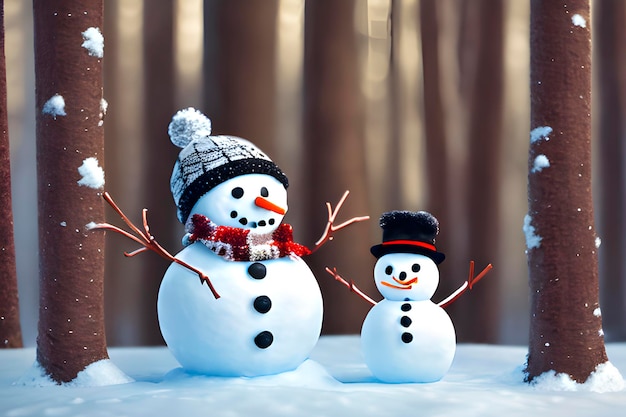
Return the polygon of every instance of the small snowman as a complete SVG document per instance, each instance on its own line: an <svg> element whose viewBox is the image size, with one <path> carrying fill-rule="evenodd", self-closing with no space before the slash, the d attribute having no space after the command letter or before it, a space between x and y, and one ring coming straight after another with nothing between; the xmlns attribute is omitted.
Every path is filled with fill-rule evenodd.
<svg viewBox="0 0 626 417"><path fill-rule="evenodd" d="M428 212L391 211L383 214L379 220L383 231L382 243L372 247L371 252L377 259L374 269L375 285L384 298L378 304L349 282L340 277L335 270L326 269L334 277L373 305L362 326L361 335L361 346L366 364L376 378L384 382L393 383L432 382L440 380L450 369L456 350L456 339L455 330L450 318L442 307L447 306L486 274L491 268L491 264L477 276L473 278L473 263L470 264L470 279L445 300L438 304L431 301L439 282L439 265L446 257L435 248L435 239L439 231L438 220Z"/></svg>
<svg viewBox="0 0 626 417"><path fill-rule="evenodd" d="M184 249L174 257L163 278L159 291L157 306L161 332L171 352L187 372L221 376L260 376L293 370L305 361L319 338L323 312L321 292L313 274L301 257L311 253L332 238L332 232L367 217L355 218L336 226L333 222L346 194L333 211L328 203L329 220L325 232L312 250L293 241L292 226L281 222L287 211L287 177L269 157L248 140L230 136L211 136L211 121L199 111L189 108L178 112L173 118L168 131L172 143L182 148L175 164L171 178L171 189L178 211L178 218L185 226ZM212 291L201 285L207 281Z"/></svg>

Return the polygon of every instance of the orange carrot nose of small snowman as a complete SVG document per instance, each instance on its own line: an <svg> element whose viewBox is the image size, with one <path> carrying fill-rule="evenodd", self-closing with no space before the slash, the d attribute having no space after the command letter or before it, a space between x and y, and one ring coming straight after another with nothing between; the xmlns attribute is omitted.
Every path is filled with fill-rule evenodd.
<svg viewBox="0 0 626 417"><path fill-rule="evenodd" d="M286 213L286 209L275 204L263 197L259 196L255 198L255 203L257 206L267 210L272 211L281 215L283 215Z"/></svg>

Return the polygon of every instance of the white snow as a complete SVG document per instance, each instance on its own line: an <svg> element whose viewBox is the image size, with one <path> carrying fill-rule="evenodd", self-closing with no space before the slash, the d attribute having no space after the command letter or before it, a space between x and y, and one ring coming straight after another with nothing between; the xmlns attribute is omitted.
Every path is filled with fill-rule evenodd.
<svg viewBox="0 0 626 417"><path fill-rule="evenodd" d="M539 172L546 168L550 167L550 163L548 158L543 154L539 154L534 160L533 167L530 172Z"/></svg>
<svg viewBox="0 0 626 417"><path fill-rule="evenodd" d="M584 17L579 14L574 14L571 19L573 24L576 26L584 28L586 27L586 21Z"/></svg>
<svg viewBox="0 0 626 417"><path fill-rule="evenodd" d="M68 386L85 387L99 387L113 385L132 383L134 380L125 374L109 359L104 359L88 365L83 371L79 372L76 378L67 384Z"/></svg>
<svg viewBox="0 0 626 417"><path fill-rule="evenodd" d="M108 108L108 103L103 97L100 102L100 110L103 116L107 114L106 113Z"/></svg>
<svg viewBox="0 0 626 417"><path fill-rule="evenodd" d="M600 237L596 237L595 240L595 247L598 248L601 246L601 239Z"/></svg>
<svg viewBox="0 0 626 417"><path fill-rule="evenodd" d="M210 135L212 126L209 118L201 112L191 107L178 111L173 117L171 122L168 127L168 134L173 144L184 149L191 141Z"/></svg>
<svg viewBox="0 0 626 417"><path fill-rule="evenodd" d="M55 94L44 104L42 109L42 113L51 115L56 120L56 116L66 116L65 107L65 102L64 97L58 94Z"/></svg>
<svg viewBox="0 0 626 417"><path fill-rule="evenodd" d="M532 222L532 217L527 213L524 218L523 230L525 237L527 249L537 248L540 247L542 237L536 234L536 230L534 226L530 223Z"/></svg>
<svg viewBox="0 0 626 417"><path fill-rule="evenodd" d="M97 223L96 223L92 221L85 225L85 227L87 230L91 230L97 226Z"/></svg>
<svg viewBox="0 0 626 417"><path fill-rule="evenodd" d="M104 122L104 117L106 114L108 107L108 103L103 97L100 101L100 108L99 117L100 119L98 123L98 126L102 126Z"/></svg>
<svg viewBox="0 0 626 417"><path fill-rule="evenodd" d="M95 27L90 27L81 33L84 40L81 46L87 49L89 55L99 58L102 58L104 53L104 38L99 28Z"/></svg>
<svg viewBox="0 0 626 417"><path fill-rule="evenodd" d="M595 310L594 308L593 315L597 317L601 317L601 310L598 306Z"/></svg>
<svg viewBox="0 0 626 417"><path fill-rule="evenodd" d="M588 383L582 386L566 382L549 387L524 383L522 368L527 352L527 347L459 344L451 370L440 382L425 384L385 384L375 380L362 359L358 336L323 336L308 361L295 371L273 376L250 378L224 378L193 375L183 372L166 347L138 348L110 348L111 362L136 382L98 387L49 385L41 387L13 384L29 369L35 356L35 348L0 350L0 415L9 417L52 416L62 417L89 415L102 417L115 416L228 416L315 416L370 417L416 415L459 417L518 417L531 415L535 417L596 417L621 415L626 406L626 390L601 393L591 391L591 387L620 385L610 366L601 366ZM626 343L607 344L607 353L616 367L626 370ZM574 392L564 390L564 386L578 389Z"/></svg>
<svg viewBox="0 0 626 417"><path fill-rule="evenodd" d="M530 133L530 139L531 145L539 140L544 139L549 140L548 136L552 133L553 129L549 126L541 126L534 128Z"/></svg>
<svg viewBox="0 0 626 417"><path fill-rule="evenodd" d="M625 386L624 380L618 369L610 362L606 362L598 365L587 381L582 384L575 381L568 375L564 373L557 373L554 371L548 371L538 377L532 382L532 386L538 389L556 391L585 391L598 393L602 393L623 391Z"/></svg>
<svg viewBox="0 0 626 417"><path fill-rule="evenodd" d="M77 183L81 186L86 186L91 188L98 189L103 187L105 183L105 176L104 171L98 164L97 158L93 157L89 157L84 160L82 165L78 168L78 172L82 177Z"/></svg>
<svg viewBox="0 0 626 417"><path fill-rule="evenodd" d="M135 381L120 370L110 359L104 359L93 363L86 367L83 371L79 372L75 379L62 385L69 387L99 387L122 384L126 384ZM58 386L58 384L47 375L39 363L35 361L31 368L20 378L14 384L18 385L34 387L43 387Z"/></svg>

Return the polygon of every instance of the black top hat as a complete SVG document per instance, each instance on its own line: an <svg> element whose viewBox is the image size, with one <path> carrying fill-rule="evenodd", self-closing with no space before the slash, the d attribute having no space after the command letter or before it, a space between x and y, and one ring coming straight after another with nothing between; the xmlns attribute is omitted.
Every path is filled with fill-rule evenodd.
<svg viewBox="0 0 626 417"><path fill-rule="evenodd" d="M435 245L435 239L439 231L439 227L437 219L430 213L423 211L416 212L404 211L390 211L382 214L380 218L380 225L383 230L382 243L371 247L370 251L377 258L390 253L414 253L424 255L431 258L437 265L444 261L445 257L443 253L437 251Z"/></svg>

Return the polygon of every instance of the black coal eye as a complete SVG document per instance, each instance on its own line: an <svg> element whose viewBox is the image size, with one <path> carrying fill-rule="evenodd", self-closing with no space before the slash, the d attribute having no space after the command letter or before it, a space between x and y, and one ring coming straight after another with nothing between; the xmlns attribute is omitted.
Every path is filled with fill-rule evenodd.
<svg viewBox="0 0 626 417"><path fill-rule="evenodd" d="M385 272L387 275L391 275L393 271L393 267L389 265L385 268Z"/></svg>
<svg viewBox="0 0 626 417"><path fill-rule="evenodd" d="M239 199L244 195L244 191L243 188L239 187L235 187L231 192L231 194L234 198Z"/></svg>
<svg viewBox="0 0 626 417"><path fill-rule="evenodd" d="M412 271L415 272L415 273L420 271L421 267L419 264L413 264L412 267Z"/></svg>
<svg viewBox="0 0 626 417"><path fill-rule="evenodd" d="M260 191L260 195L263 197L267 197L269 196L269 192L267 188L266 187L262 187Z"/></svg>
<svg viewBox="0 0 626 417"><path fill-rule="evenodd" d="M407 276L406 272L402 271L399 275L399 280L403 281L405 280Z"/></svg>

